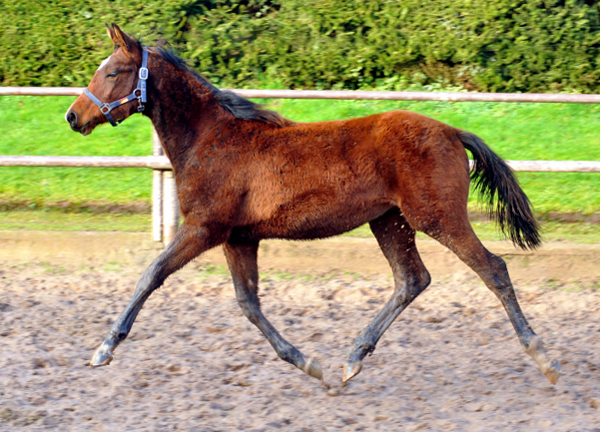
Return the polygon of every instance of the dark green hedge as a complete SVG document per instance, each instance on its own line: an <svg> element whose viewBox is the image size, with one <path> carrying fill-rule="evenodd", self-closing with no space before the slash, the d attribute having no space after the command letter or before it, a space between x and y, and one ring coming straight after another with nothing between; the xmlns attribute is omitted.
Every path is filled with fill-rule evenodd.
<svg viewBox="0 0 600 432"><path fill-rule="evenodd" d="M104 1L68 0L0 0L0 83L4 86L86 86L101 61L109 55L112 48L103 22L116 22L135 35L153 39L161 34L177 43L182 34L176 31L186 16L183 7L190 1L176 0L152 0L140 1L126 0Z"/></svg>
<svg viewBox="0 0 600 432"><path fill-rule="evenodd" d="M454 84L481 91L553 92L558 91L599 92L600 12L596 1L440 0L237 0L90 1L78 0L29 1L2 2L3 15L0 19L0 82L4 85L85 85L99 63L110 52L102 22L115 21L132 34L153 43L160 35L169 41L202 73L220 85L242 87L277 85L293 88L364 88L371 87L402 88L412 84Z"/></svg>

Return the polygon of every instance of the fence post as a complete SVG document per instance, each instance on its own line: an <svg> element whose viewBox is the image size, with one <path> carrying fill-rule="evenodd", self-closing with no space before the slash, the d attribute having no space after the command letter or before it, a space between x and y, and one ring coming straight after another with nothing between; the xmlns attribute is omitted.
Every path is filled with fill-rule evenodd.
<svg viewBox="0 0 600 432"><path fill-rule="evenodd" d="M154 241L158 242L163 241L165 246L172 240L178 227L179 221L179 205L177 197L176 185L173 171L169 170L153 170L153 206L152 210L153 214L153 235ZM158 156L164 155L164 151L157 133L154 126L152 130L153 150L153 155Z"/></svg>
<svg viewBox="0 0 600 432"><path fill-rule="evenodd" d="M163 170L153 170L152 187L152 215L153 239L155 242L159 242L163 241ZM154 127L152 127L152 138L153 156L162 156L164 153L160 140Z"/></svg>
<svg viewBox="0 0 600 432"><path fill-rule="evenodd" d="M173 171L163 171L163 235L164 244L167 245L173 238L178 228L179 216L179 207L177 195L175 179Z"/></svg>

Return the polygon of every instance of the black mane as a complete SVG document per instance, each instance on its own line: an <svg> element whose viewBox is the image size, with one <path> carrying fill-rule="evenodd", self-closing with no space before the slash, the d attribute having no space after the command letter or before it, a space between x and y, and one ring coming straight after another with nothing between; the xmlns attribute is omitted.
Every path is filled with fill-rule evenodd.
<svg viewBox="0 0 600 432"><path fill-rule="evenodd" d="M158 54L165 60L176 67L184 70L192 74L205 87L209 90L219 104L223 108L240 120L259 121L281 127L294 123L286 119L276 112L263 109L260 104L257 104L242 97L233 92L220 90L211 83L196 71L190 68L185 60L177 56L170 47L166 48L160 44L151 50Z"/></svg>

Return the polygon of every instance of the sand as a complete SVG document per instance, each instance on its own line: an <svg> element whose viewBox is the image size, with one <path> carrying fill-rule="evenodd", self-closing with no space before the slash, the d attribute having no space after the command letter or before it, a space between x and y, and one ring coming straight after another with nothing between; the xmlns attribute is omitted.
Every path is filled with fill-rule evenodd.
<svg viewBox="0 0 600 432"><path fill-rule="evenodd" d="M552 385L523 351L498 299L471 274L463 272L437 280L404 312L383 337L373 355L365 359L363 371L345 386L341 384L342 364L354 338L383 305L393 289L390 274L361 275L332 271L289 273L267 272L261 278L261 299L265 314L284 336L306 355L316 355L324 366L325 385L280 360L256 328L246 320L236 302L228 273L197 261L169 279L146 303L128 339L117 348L113 364L99 369L87 366L92 354L130 298L143 266L120 264L59 266L51 264L11 262L0 267L0 431L60 430L71 431L417 431L600 431L600 293L591 285L557 283L554 279L530 280L517 284L520 302L535 331L542 337L551 356L561 360L562 372L558 385Z"/></svg>

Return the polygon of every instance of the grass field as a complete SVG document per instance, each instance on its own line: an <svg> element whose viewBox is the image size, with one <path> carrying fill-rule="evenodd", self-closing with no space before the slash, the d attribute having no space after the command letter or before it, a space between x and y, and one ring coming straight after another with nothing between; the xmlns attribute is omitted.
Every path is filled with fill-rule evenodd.
<svg viewBox="0 0 600 432"><path fill-rule="evenodd" d="M502 158L516 160L600 160L599 106L570 104L451 103L441 102L327 101L279 100L265 102L288 118L302 122L350 118L396 109L406 109L428 115L456 127L479 134ZM149 206L151 194L151 171L142 169L39 168L4 168L0 169L0 204L0 229L50 229L54 226L64 229L112 229L133 231L150 230L149 215L132 212L119 212L108 217L102 206L125 205ZM83 137L70 131L62 116L74 99L70 97L37 97L1 96L0 101L0 155L80 155L143 156L151 153L151 127L148 119L134 115L116 129L106 125L95 130L91 136ZM591 215L600 212L600 174L518 173L521 184L542 217L553 213ZM579 228L560 235L586 237L593 234L597 226L590 224L577 224ZM471 208L477 208L472 196Z"/></svg>

